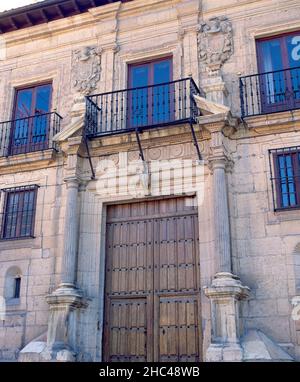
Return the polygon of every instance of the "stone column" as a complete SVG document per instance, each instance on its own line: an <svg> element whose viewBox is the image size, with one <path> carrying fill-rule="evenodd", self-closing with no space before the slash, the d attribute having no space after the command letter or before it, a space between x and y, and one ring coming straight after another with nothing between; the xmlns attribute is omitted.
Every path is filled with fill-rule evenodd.
<svg viewBox="0 0 300 382"><path fill-rule="evenodd" d="M222 114L200 118L200 123L203 122L203 127L211 133L211 148L210 146L211 155L208 159L212 173L213 222L214 238L214 261L216 273L212 281L211 287L204 287L205 295L210 299L211 307L211 324L212 328L211 339L211 343L206 353L206 361L241 361L243 358L243 352L240 343L240 339L242 332L242 327L240 317L240 301L248 297L249 288L242 285L238 277L232 273L231 239L230 226L230 215L228 197L227 170L232 166L232 162L229 157L228 152L228 141L225 135L229 135L235 130L233 121L230 117Z"/></svg>
<svg viewBox="0 0 300 382"><path fill-rule="evenodd" d="M215 253L217 268L218 272L231 272L231 254L230 231L229 218L228 199L226 175L225 171L226 163L226 158L221 158L219 159L215 159L211 162L213 177L213 197L214 219L214 233Z"/></svg>
<svg viewBox="0 0 300 382"><path fill-rule="evenodd" d="M74 288L76 280L77 255L78 239L78 190L79 184L78 179L75 178L65 179L67 188L67 196L65 218L64 233L64 252L62 262L62 269L61 286Z"/></svg>
<svg viewBox="0 0 300 382"><path fill-rule="evenodd" d="M79 188L81 180L78 175L80 172L80 160L82 145L82 137L77 136L68 138L61 142L61 147L67 158L65 169L66 197L65 202L65 215L63 245L61 276L60 284L54 292L46 297L49 307L49 315L47 339L47 346L44 357L49 360L65 362L74 361L79 350L76 339L77 323L80 310L87 306L87 302L83 295L83 293L76 284L78 252L79 228L80 207L79 198Z"/></svg>
<svg viewBox="0 0 300 382"><path fill-rule="evenodd" d="M50 307L47 342L48 359L66 362L75 360L77 351L76 337L78 309L86 307L86 301L84 300L82 291L76 287L77 257L78 248L79 206L78 200L79 184L79 180L75 177L65 178L67 190L65 218L64 233L64 248L62 260L62 269L61 282L58 288L52 294L47 296L46 299Z"/></svg>

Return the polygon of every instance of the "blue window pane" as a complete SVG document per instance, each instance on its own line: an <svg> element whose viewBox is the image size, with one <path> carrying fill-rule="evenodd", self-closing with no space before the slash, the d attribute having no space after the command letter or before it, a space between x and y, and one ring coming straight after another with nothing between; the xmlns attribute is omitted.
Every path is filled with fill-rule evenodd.
<svg viewBox="0 0 300 382"><path fill-rule="evenodd" d="M262 42L261 44L262 60L263 72L272 72L284 69L282 58L282 53L280 41L279 39L275 39ZM265 98L268 104L278 103L284 101L285 97L285 78L283 72L279 72L275 73L269 73L262 76L262 80L264 88Z"/></svg>
<svg viewBox="0 0 300 382"><path fill-rule="evenodd" d="M148 119L148 88L143 88L130 91L129 103L130 123L131 127L138 127L147 125ZM131 87L135 88L147 86L149 85L149 69L147 65L142 66L133 67L131 73Z"/></svg>
<svg viewBox="0 0 300 382"><path fill-rule="evenodd" d="M286 42L288 51L288 58L289 64L291 68L299 67L300 65L300 34L298 35L289 36L286 38Z"/></svg>
<svg viewBox="0 0 300 382"><path fill-rule="evenodd" d="M154 85L162 83L170 82L171 80L170 75L171 77L171 64L170 60L165 60L167 61L162 61L154 64Z"/></svg>
<svg viewBox="0 0 300 382"><path fill-rule="evenodd" d="M50 109L50 105L51 87L50 85L45 85L43 86L39 86L36 90L36 101L34 113L37 117L33 119L33 125L32 142L36 144L47 141L48 121L49 117L41 114L49 113Z"/></svg>
<svg viewBox="0 0 300 382"><path fill-rule="evenodd" d="M19 194L10 194L12 195L8 195L6 211L5 227L4 232L4 238L12 238L16 236L17 224L18 211L19 199Z"/></svg>
<svg viewBox="0 0 300 382"><path fill-rule="evenodd" d="M280 41L279 39L275 39L273 40L264 41L261 43L261 47L263 58L262 56L263 62L263 71L266 72L274 71L283 69L282 54L281 48Z"/></svg>
<svg viewBox="0 0 300 382"><path fill-rule="evenodd" d="M153 88L153 124L164 123L170 121L171 117L171 96L172 84L157 86ZM154 64L154 83L155 85L172 81L171 80L171 64L170 60L166 60Z"/></svg>
<svg viewBox="0 0 300 382"><path fill-rule="evenodd" d="M35 113L33 114L39 114L48 113L50 110L50 102L51 90L51 86L49 85L45 85L43 86L39 86L36 91L36 96Z"/></svg>
<svg viewBox="0 0 300 382"><path fill-rule="evenodd" d="M131 68L130 79L131 77L130 87L139 89L129 90L129 102L128 106L130 119L129 117L130 127L140 127L169 122L171 119L172 110L171 99L171 93L172 85L159 85L161 84L169 83L171 80L171 60L167 59L156 62L152 62L134 67ZM147 87L142 89L141 87Z"/></svg>
<svg viewBox="0 0 300 382"><path fill-rule="evenodd" d="M300 68L299 70L300 64L300 34L298 35L290 36L286 38L286 41L288 53L288 57L289 67L294 69L290 71L291 80L292 84L292 88L294 99L300 99Z"/></svg>
<svg viewBox="0 0 300 382"><path fill-rule="evenodd" d="M28 141L28 134L30 122L30 120L31 119L28 118L24 119L16 120L14 124L14 143L13 141L14 146L19 146L26 145Z"/></svg>
<svg viewBox="0 0 300 382"><path fill-rule="evenodd" d="M296 187L295 182L295 177L293 163L293 155L279 155L278 158L279 169L280 181L280 185L281 199L282 207L291 207L297 205Z"/></svg>
<svg viewBox="0 0 300 382"><path fill-rule="evenodd" d="M32 112L32 110L33 94L32 89L24 89L26 90L22 90L18 91L16 107L15 116L16 119L21 118L25 118L30 116Z"/></svg>

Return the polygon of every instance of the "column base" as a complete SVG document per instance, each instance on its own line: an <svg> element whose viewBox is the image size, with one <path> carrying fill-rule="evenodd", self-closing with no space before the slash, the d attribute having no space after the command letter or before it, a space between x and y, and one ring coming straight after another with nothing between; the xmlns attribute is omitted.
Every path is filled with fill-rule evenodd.
<svg viewBox="0 0 300 382"><path fill-rule="evenodd" d="M231 296L236 298L240 300L248 297L250 290L250 288L246 286L243 286L241 282L239 277L229 272L218 272L214 277L211 287L205 287L205 295L210 298L215 297L227 296Z"/></svg>
<svg viewBox="0 0 300 382"><path fill-rule="evenodd" d="M46 296L46 300L50 307L47 338L47 346L44 352L44 357L51 361L68 362L75 362L77 353L76 336L76 331L78 311L87 307L87 300L83 297L83 292L72 284L62 283L52 294Z"/></svg>
<svg viewBox="0 0 300 382"><path fill-rule="evenodd" d="M206 287L204 291L205 295L210 299L211 304L212 337L211 344L207 350L206 357L206 361L210 362L213 361L219 362L224 361L242 361L243 357L243 351L239 341L242 334L242 326L239 313L240 309L240 302L248 297L250 289L242 284L240 280L237 276L227 272L222 272L216 274L210 287Z"/></svg>
<svg viewBox="0 0 300 382"><path fill-rule="evenodd" d="M207 350L206 355L206 362L241 362L243 359L243 351L242 347L238 344L211 344Z"/></svg>

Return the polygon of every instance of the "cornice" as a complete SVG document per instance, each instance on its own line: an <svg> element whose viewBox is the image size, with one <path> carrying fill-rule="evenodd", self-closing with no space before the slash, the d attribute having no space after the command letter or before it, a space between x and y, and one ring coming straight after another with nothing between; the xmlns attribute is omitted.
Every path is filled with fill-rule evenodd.
<svg viewBox="0 0 300 382"><path fill-rule="evenodd" d="M244 119L244 125L245 129L238 129L238 130L235 136L236 139L243 138L254 137L273 134L278 134L296 132L300 132L300 110L295 110L293 111L287 111L283 112L257 116L249 117Z"/></svg>
<svg viewBox="0 0 300 382"><path fill-rule="evenodd" d="M60 155L54 150L49 148L49 150L17 155L8 157L4 157L0 158L0 171L1 175L19 172L23 172L37 170L46 168L59 166L63 164L61 162Z"/></svg>
<svg viewBox="0 0 300 382"><path fill-rule="evenodd" d="M208 19L216 14L220 14L225 13L230 16L231 21L244 19L250 16L253 17L263 15L267 13L269 15L272 10L274 10L277 12L281 10L286 11L291 8L294 9L300 5L298 0L287 0L283 2L277 1L275 5L273 1L267 0L242 0L229 4L223 5L213 8L207 9L203 8L203 18Z"/></svg>

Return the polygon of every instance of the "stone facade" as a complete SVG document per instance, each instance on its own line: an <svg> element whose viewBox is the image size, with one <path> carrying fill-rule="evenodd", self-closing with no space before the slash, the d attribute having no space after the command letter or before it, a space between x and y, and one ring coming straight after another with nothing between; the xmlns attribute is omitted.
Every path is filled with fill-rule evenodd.
<svg viewBox="0 0 300 382"><path fill-rule="evenodd" d="M127 88L127 64L173 55L173 79L192 77L205 94L205 98L195 96L201 114L195 129L202 157L203 173L200 184L187 186L186 194L195 194L198 201L202 336L204 361L300 360L300 322L299 318L300 270L300 210L274 212L268 150L298 145L300 134L300 110L254 117L244 122L240 119L239 76L257 73L256 38L300 29L300 3L295 0L279 1L187 0L135 0L125 3L117 2L93 8L83 14L4 34L7 55L0 63L0 121L11 120L15 87L51 80L53 85L52 108L63 116L62 130L55 138L60 149L0 158L0 189L35 184L39 185L35 223L35 238L15 241L0 241L0 295L5 296L6 281L9 269L18 267L22 279L20 300L6 302L6 310L0 321L0 360L15 360L102 361L102 348L105 271L105 234L106 208L109 203L135 200L129 189L129 183L141 188L138 200L171 196L162 178L158 192L153 191L155 172L153 161L176 159L193 159L196 168L199 164L189 127L181 125L145 131L141 137L146 163L141 163L134 133L95 139L88 142L95 178L93 179L83 136L85 106L83 96ZM122 161L140 167L140 172L135 169L127 176L119 171L118 180L123 192L110 188L106 194L101 186L115 177L112 171L102 173L105 160L110 167ZM4 211L4 198L1 192L0 213Z"/></svg>

